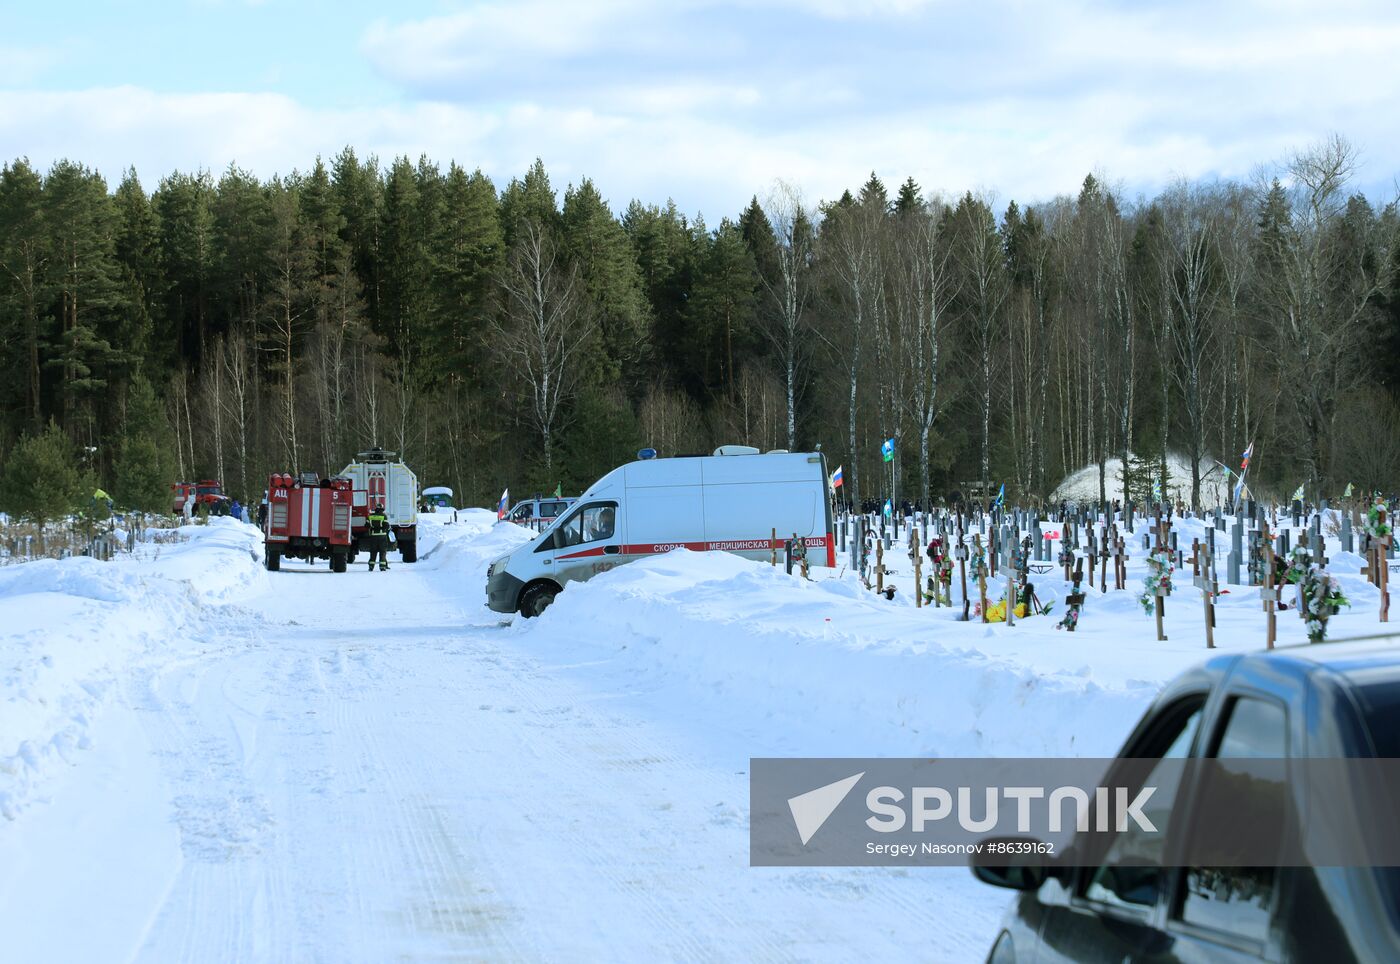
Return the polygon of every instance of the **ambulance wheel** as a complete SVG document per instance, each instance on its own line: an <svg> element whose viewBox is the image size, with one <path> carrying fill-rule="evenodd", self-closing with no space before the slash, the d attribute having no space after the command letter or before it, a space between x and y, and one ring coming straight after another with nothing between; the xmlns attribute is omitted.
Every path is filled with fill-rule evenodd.
<svg viewBox="0 0 1400 964"><path fill-rule="evenodd" d="M267 570L273 572L279 571L281 554L277 550L269 548L265 554L265 565Z"/></svg>
<svg viewBox="0 0 1400 964"><path fill-rule="evenodd" d="M335 553L331 555L330 564L332 572L337 573L344 573L347 569L347 556L343 553Z"/></svg>
<svg viewBox="0 0 1400 964"><path fill-rule="evenodd" d="M530 587L522 594L520 605L520 613L526 618L532 618L540 615L552 604L558 591L554 586L542 583Z"/></svg>

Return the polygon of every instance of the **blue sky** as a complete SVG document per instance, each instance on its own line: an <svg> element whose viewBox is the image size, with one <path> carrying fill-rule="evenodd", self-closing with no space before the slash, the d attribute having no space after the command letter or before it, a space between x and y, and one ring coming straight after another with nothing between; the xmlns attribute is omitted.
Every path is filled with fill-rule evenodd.
<svg viewBox="0 0 1400 964"><path fill-rule="evenodd" d="M1339 130L1363 151L1357 185L1376 197L1391 195L1399 167L1400 5L1369 0L1264 0L1140 2L961 0L674 0L537 0L372 4L355 0L165 0L153 3L12 4L0 39L0 158L27 156L42 167L65 155L92 164L112 178L134 163L149 188L170 170L238 164L264 176L301 167L350 143L362 154L428 156L483 169L502 185L539 155L559 187L590 175L617 209L628 201L675 202L716 222L783 177L814 202L858 185L873 168L892 185L911 174L926 188L954 194L970 189L1025 201L1075 191L1086 172L1097 169L1131 195L1153 191L1178 176L1252 178L1289 151Z"/></svg>

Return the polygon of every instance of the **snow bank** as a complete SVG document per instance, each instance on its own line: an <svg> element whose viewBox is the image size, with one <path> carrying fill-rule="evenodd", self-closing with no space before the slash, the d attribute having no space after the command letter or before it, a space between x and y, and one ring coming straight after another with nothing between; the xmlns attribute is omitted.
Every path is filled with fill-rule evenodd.
<svg viewBox="0 0 1400 964"><path fill-rule="evenodd" d="M0 756L0 815L13 820L52 766L76 762L76 753L92 745L92 719L137 663L154 648L179 645L205 617L206 607L224 605L264 590L267 576L261 564L261 538L256 528L225 518L215 518L206 526L187 526L180 530L184 542L150 548L155 558L104 563L88 558L37 561L0 569Z"/></svg>
<svg viewBox="0 0 1400 964"><path fill-rule="evenodd" d="M1136 658L1103 660L1101 640L1053 633L1053 621L1041 616L1036 644L1056 650L1038 661L1016 653L1023 629L950 622L951 611L894 606L848 579L805 582L776 568L726 554L677 551L614 569L584 584L571 584L541 618L516 621L512 629L545 658L578 664L582 672L602 676L620 693L703 719L721 716L751 737L742 754L928 756L1111 755L1165 680L1184 660L1168 660L1146 678Z"/></svg>
<svg viewBox="0 0 1400 964"><path fill-rule="evenodd" d="M1096 502L1099 498L1099 466L1095 463L1070 473L1051 494L1051 502L1065 500L1084 502ZM1208 505L1224 504L1230 500L1230 484L1216 463L1204 458L1200 464L1203 502ZM1169 454L1167 458L1168 476L1167 497L1189 502L1191 493L1191 464L1188 457L1178 454ZM1108 499L1121 498L1123 487L1121 458L1108 459L1105 466L1105 484Z"/></svg>
<svg viewBox="0 0 1400 964"><path fill-rule="evenodd" d="M915 608L913 572L901 547L884 555L897 595L892 602L869 591L845 570L815 569L809 583L776 568L723 553L674 552L621 566L584 583L571 583L539 620L514 619L512 630L530 650L624 699L642 701L651 717L686 719L683 729L702 732L719 718L745 732L745 755L1112 755L1163 684L1214 654L1206 648L1203 600L1187 568L1176 572L1165 623L1168 640L1157 640L1154 621L1138 603L1146 569L1140 531L1128 537L1127 589L1105 593L1091 585L1076 633L1058 630L1068 586L1057 567L1032 577L1039 600L1054 605L1052 614L1021 619L1013 626L959 620L962 608ZM533 535L502 523L463 540L441 561L457 595L485 621L502 618L483 609L483 566ZM1256 589L1225 585L1216 605L1215 653L1263 650L1266 622ZM1375 632L1379 593L1358 574L1362 560L1328 539L1331 567L1352 605L1331 621L1333 639ZM1306 645L1306 629L1291 607L1278 618L1278 646ZM1177 518L1172 525L1184 549L1206 532L1201 519ZM988 597L995 602L1005 591L1005 579L989 580Z"/></svg>

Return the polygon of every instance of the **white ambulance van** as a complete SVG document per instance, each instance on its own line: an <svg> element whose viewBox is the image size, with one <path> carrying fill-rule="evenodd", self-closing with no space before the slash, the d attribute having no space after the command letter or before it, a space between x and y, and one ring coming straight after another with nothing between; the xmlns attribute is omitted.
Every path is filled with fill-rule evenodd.
<svg viewBox="0 0 1400 964"><path fill-rule="evenodd" d="M835 566L831 500L822 453L766 452L746 446L722 446L713 456L640 459L613 470L589 488L572 508L532 542L495 561L488 570L487 591L489 608L502 614L517 611L528 617L540 614L569 582L584 580L623 563L680 548L702 551L726 551L765 561L795 534L807 545L809 564Z"/></svg>

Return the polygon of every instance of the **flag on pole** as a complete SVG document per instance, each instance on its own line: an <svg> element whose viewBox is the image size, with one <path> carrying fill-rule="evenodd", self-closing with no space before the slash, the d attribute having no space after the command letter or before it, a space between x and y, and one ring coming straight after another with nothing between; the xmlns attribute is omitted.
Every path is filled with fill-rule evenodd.
<svg viewBox="0 0 1400 964"><path fill-rule="evenodd" d="M887 498L883 508L883 513L886 518L892 518L892 500Z"/></svg>
<svg viewBox="0 0 1400 964"><path fill-rule="evenodd" d="M1160 479L1154 479L1152 489L1153 500L1157 502L1162 501L1162 487Z"/></svg>
<svg viewBox="0 0 1400 964"><path fill-rule="evenodd" d="M503 491L497 506L497 515L498 521L504 518L508 510L509 505L508 488Z"/></svg>
<svg viewBox="0 0 1400 964"><path fill-rule="evenodd" d="M1000 486L999 491L994 503L994 506L999 507L1003 504L1005 493L1005 486L1003 482Z"/></svg>
<svg viewBox="0 0 1400 964"><path fill-rule="evenodd" d="M838 466L831 478L831 486L833 490L842 486L843 484L843 466Z"/></svg>
<svg viewBox="0 0 1400 964"><path fill-rule="evenodd" d="M1300 484L1293 494L1291 498L1292 501L1300 501L1304 500L1304 485Z"/></svg>
<svg viewBox="0 0 1400 964"><path fill-rule="evenodd" d="M562 498L562 482L557 484L553 494L554 498Z"/></svg>
<svg viewBox="0 0 1400 964"><path fill-rule="evenodd" d="M1248 468L1252 456L1253 448L1253 443L1252 441L1242 454L1241 473Z"/></svg>
<svg viewBox="0 0 1400 964"><path fill-rule="evenodd" d="M894 459L895 445L895 438L890 438L883 443L881 449L884 462L890 462Z"/></svg>
<svg viewBox="0 0 1400 964"><path fill-rule="evenodd" d="M1352 498L1354 489L1353 483L1349 482L1344 492L1344 498Z"/></svg>
<svg viewBox="0 0 1400 964"><path fill-rule="evenodd" d="M1242 494L1245 490L1245 485L1243 476L1240 476L1238 481L1234 489L1233 500L1237 505L1240 501Z"/></svg>

